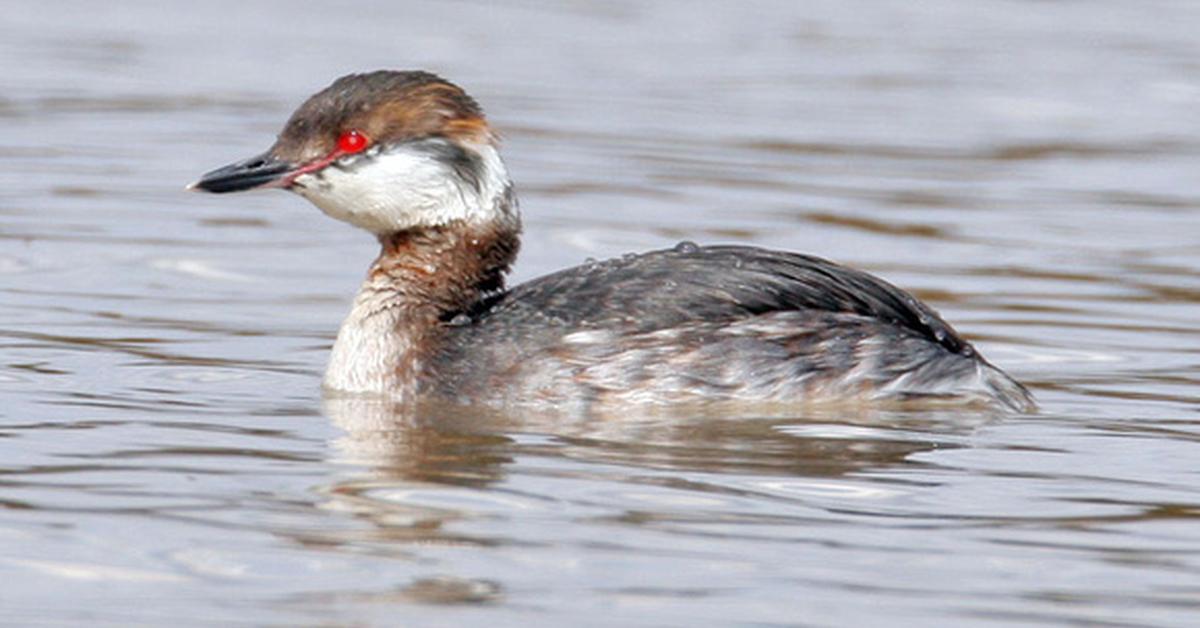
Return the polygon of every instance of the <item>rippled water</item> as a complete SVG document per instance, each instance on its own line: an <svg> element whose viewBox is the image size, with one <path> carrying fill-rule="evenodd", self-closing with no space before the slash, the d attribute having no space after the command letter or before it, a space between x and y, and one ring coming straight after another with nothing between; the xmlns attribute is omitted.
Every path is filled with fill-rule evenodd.
<svg viewBox="0 0 1200 628"><path fill-rule="evenodd" d="M0 27L0 615L3 624L504 625L982 625L1014 623L1194 626L1200 613L1200 78L1200 6L1192 2L579 2L465 2L389 5L206 2L176 12L161 3L10 3ZM444 73L477 95L506 136L506 155L523 199L528 233L516 278L673 241L744 242L816 253L874 271L930 300L993 360L1033 387L1044 409L1033 416L993 416L951 411L796 414L712 408L589 422L429 410L404 422L367 403L319 399L318 380L331 339L374 248L371 240L284 193L215 198L181 192L199 172L264 149L293 106L340 73L382 67L424 67Z"/></svg>

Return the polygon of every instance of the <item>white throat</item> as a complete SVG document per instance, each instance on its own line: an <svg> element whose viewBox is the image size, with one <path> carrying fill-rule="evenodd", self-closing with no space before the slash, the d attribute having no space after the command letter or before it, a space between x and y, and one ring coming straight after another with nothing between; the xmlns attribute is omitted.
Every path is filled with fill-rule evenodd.
<svg viewBox="0 0 1200 628"><path fill-rule="evenodd" d="M377 146L359 155L346 157L317 172L301 175L291 189L306 198L328 215L379 235L425 226L443 225L456 220L472 222L517 220L507 171L495 147L490 144L458 143L442 138L433 138L391 146Z"/></svg>

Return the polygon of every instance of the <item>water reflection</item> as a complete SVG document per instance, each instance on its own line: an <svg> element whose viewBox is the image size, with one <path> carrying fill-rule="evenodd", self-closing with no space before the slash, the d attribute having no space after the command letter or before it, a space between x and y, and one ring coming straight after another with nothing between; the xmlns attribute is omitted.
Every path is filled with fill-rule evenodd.
<svg viewBox="0 0 1200 628"><path fill-rule="evenodd" d="M851 409L812 410L800 418L779 408L741 408L716 407L659 409L636 415L585 417L530 413L515 415L490 409L428 404L418 409L372 398L333 395L324 401L324 412L346 433L334 440L335 462L351 466L322 489L328 508L349 513L374 525L373 540L490 545L509 541L454 532L447 524L466 518L509 518L529 511L588 509L605 502L626 513L606 517L669 520L696 506L709 517L784 523L789 517L759 504L780 501L804 504L812 491L853 490L827 481L873 470L909 465L913 454L962 447L973 431L999 417L987 411ZM566 483L567 494L508 488L510 471L525 485L531 476ZM606 483L606 496L570 493L597 480Z"/></svg>
<svg viewBox="0 0 1200 628"><path fill-rule="evenodd" d="M647 467L706 471L718 473L769 472L835 476L869 467L896 464L915 451L956 446L957 438L1002 415L984 410L942 409L816 408L797 416L794 408L755 406L734 409L724 405L632 409L621 415L578 416L527 411L515 414L489 408L431 404L415 408L385 400L342 396L325 398L323 410L347 435L335 442L343 461L391 470L404 479L455 482L455 478L493 477L493 472L479 473L508 460L493 453L501 450L516 454L546 454Z"/></svg>
<svg viewBox="0 0 1200 628"><path fill-rule="evenodd" d="M163 3L73 3L69 12L9 10L1 24L0 269L0 578L0 614L11 624L165 625L187 616L221 624L500 625L646 624L871 625L890 619L916 625L1016 623L1193 625L1200 604L1195 463L1200 432L1200 282L1196 2L1044 2L1024 12L1002 3L707 3L701 12L691 3L378 3L370 9L221 1L194 4L185 19ZM505 155L521 190L527 230L519 277L677 241L740 242L818 254L873 271L929 300L1000 365L1034 387L1046 413L998 420L969 412L724 410L602 419L432 408L414 414L358 401L333 401L316 416L319 374L347 298L373 252L369 241L284 195L247 196L220 207L179 190L196 171L256 148L311 90L348 71L400 66L434 68L470 88L505 135ZM335 33L355 33L337 46L311 46Z"/></svg>

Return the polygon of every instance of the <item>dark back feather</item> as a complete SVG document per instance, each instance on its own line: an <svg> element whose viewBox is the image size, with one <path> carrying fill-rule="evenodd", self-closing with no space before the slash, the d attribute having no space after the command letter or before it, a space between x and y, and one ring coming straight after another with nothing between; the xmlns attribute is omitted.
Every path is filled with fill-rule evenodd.
<svg viewBox="0 0 1200 628"><path fill-rule="evenodd" d="M533 332L522 327L535 325L542 334L553 335L552 328L561 327L566 333L593 328L648 332L696 321L736 320L770 312L808 310L857 314L909 330L954 353L971 354L971 349L937 313L907 293L874 276L817 257L743 246L678 247L574 267L539 278L481 302L469 315L490 333L511 331L522 337Z"/></svg>

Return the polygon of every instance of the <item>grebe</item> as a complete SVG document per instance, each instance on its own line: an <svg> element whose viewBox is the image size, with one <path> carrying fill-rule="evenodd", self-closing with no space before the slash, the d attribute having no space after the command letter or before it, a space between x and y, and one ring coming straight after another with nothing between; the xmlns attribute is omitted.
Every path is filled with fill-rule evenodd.
<svg viewBox="0 0 1200 628"><path fill-rule="evenodd" d="M1017 410L1034 408L1027 389L987 362L931 308L879 278L816 257L744 246L699 246L686 242L674 247L571 268L507 289L504 278L517 254L521 224L516 200L494 133L476 102L457 86L429 72L379 71L344 76L308 99L293 113L272 147L263 154L209 172L188 188L218 193L280 187L304 196L327 214L373 233L382 246L334 343L323 385L329 390L380 395L403 402L429 397L492 405L637 404L721 400L788 403L863 402L919 399L984 402Z"/></svg>

